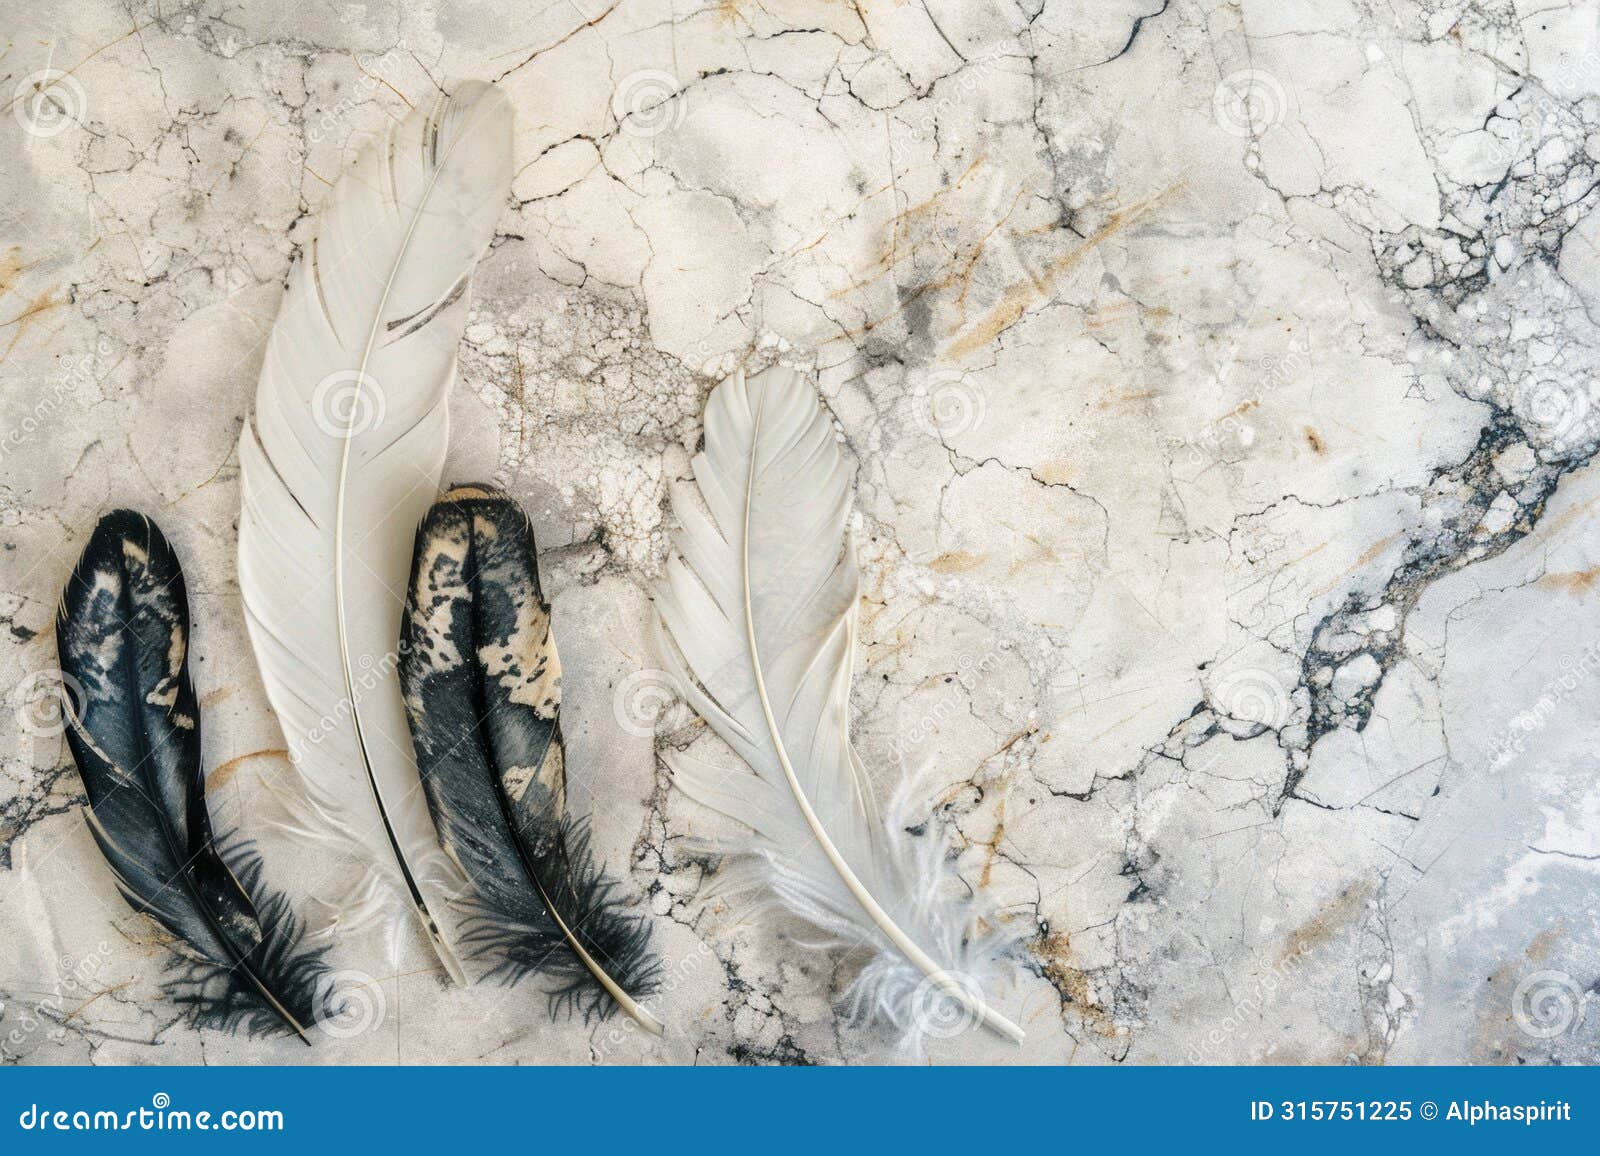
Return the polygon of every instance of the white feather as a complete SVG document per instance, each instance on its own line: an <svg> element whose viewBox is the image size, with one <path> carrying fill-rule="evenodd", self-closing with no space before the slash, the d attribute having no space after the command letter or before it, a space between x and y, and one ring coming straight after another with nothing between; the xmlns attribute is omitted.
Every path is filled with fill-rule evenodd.
<svg viewBox="0 0 1600 1156"><path fill-rule="evenodd" d="M752 828L753 838L733 843L732 885L779 904L821 931L828 946L865 947L873 953L847 995L858 1011L875 1010L913 1037L941 1012L933 1003L951 1001L964 1018L1021 1041L1022 1031L984 1002L979 977L1002 971L1013 937L985 922L982 901L961 891L940 838L908 838L909 782L896 792L887 828L876 812L869 782L849 739L849 699L859 597L855 552L847 530L852 478L810 382L787 369L770 369L746 381L742 373L720 384L706 404L704 449L692 462L700 502L688 485L674 491L672 504L682 526L656 604L667 636L661 649L686 699L747 765L729 770L683 752L665 755L673 779L688 795Z"/></svg>
<svg viewBox="0 0 1600 1156"><path fill-rule="evenodd" d="M356 926L391 917L397 889L414 906L451 977L462 980L461 968L428 912L440 908L454 875L439 846L417 775L394 664L415 530L437 493L447 445L447 400L466 317L471 271L489 244L510 189L512 112L502 93L473 81L413 113L363 153L328 195L312 244L295 266L269 341L251 419L241 434L240 583L257 662L305 788L296 832L357 856L360 866L340 901L341 918Z"/></svg>

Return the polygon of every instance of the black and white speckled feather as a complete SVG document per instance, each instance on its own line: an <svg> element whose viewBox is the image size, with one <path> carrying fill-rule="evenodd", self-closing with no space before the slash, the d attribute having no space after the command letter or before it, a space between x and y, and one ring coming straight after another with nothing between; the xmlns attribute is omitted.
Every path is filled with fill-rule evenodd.
<svg viewBox="0 0 1600 1156"><path fill-rule="evenodd" d="M177 960L167 990L193 1023L231 1030L243 1024L252 1034L289 1030L308 1042L326 992L321 950L305 948L287 898L264 887L259 857L247 842L215 840L205 798L198 703L187 669L189 622L185 585L175 554L155 524L138 513L120 509L101 519L64 590L56 627L61 668L67 682L68 742L87 791L90 828L129 904L175 936Z"/></svg>
<svg viewBox="0 0 1600 1156"><path fill-rule="evenodd" d="M566 815L564 753L560 725L560 667L538 576L533 529L515 501L488 486L454 488L430 510L418 533L401 647L400 672L419 770L442 844L471 882L462 944L471 957L490 964L489 977L511 983L536 974L549 984L553 1012L575 1009L604 1019L618 1005L652 1031L660 1026L634 999L652 992L659 968L645 918L631 914L616 892L617 884L592 858L586 825Z"/></svg>

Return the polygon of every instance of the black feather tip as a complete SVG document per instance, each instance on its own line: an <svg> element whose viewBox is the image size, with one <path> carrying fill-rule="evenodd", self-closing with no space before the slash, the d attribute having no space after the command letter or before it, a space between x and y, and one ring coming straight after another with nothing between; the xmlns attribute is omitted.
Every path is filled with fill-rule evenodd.
<svg viewBox="0 0 1600 1156"><path fill-rule="evenodd" d="M287 1001L298 1023L305 1026L340 1014L340 1002L331 984L332 970L324 958L329 945L307 945L303 925L286 895L264 884L262 859L252 842L229 835L218 839L218 850L256 910L264 936L253 957L254 968L279 992L301 993ZM190 1026L233 1032L242 1027L249 1037L298 1034L232 965L223 965L187 952L177 951L166 980L167 997L183 1009Z"/></svg>

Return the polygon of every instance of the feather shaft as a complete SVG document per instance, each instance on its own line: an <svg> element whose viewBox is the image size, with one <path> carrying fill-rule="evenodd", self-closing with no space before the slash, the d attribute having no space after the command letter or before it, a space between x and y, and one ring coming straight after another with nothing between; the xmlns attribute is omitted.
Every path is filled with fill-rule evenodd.
<svg viewBox="0 0 1600 1156"><path fill-rule="evenodd" d="M664 1026L618 984L583 945L567 922L563 918L558 907L530 867L530 873L541 902L559 929L565 941L591 975L623 1010L627 1014L653 1035L660 1037L664 1034Z"/></svg>
<svg viewBox="0 0 1600 1156"><path fill-rule="evenodd" d="M369 388L367 372L379 334L385 330L385 312L400 269L426 205L451 154L463 136L454 137L442 163L433 170L411 216L397 256L391 265L367 333L365 346L352 384L355 392L348 409L340 451L333 550L335 615L345 693L354 704L357 698L346 608L346 523L351 455L357 421L361 413L361 389ZM362 765L386 837L425 932L451 979L465 985L466 977L453 950L447 945L409 864L374 769L374 761L363 726L358 704L351 709L351 721L361 756ZM453 288L438 308L443 308L460 292Z"/></svg>

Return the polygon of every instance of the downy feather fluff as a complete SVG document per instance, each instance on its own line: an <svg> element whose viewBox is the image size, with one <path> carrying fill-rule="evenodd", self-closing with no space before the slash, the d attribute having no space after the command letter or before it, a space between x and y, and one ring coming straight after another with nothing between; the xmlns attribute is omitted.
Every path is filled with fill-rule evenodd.
<svg viewBox="0 0 1600 1156"><path fill-rule="evenodd" d="M409 901L449 974L461 983L465 976L433 916L459 881L438 846L413 761L394 656L415 526L436 496L447 443L447 407L475 264L489 244L510 188L512 112L503 94L471 81L414 112L361 155L330 192L313 241L295 266L269 341L251 419L241 434L240 584L259 667L305 789L296 814L299 834L334 847L354 863L353 881L337 903L346 926L384 925Z"/></svg>
<svg viewBox="0 0 1600 1156"><path fill-rule="evenodd" d="M560 727L561 669L539 580L533 529L517 502L489 486L459 486L429 511L417 534L399 667L423 786L444 846L471 883L462 943L470 956L492 963L491 977L514 983L533 973L548 981L553 1013L567 1006L604 1019L618 1006L658 1035L661 1027L634 999L652 992L659 969L646 923L613 894L617 883L594 862L585 823L567 818L564 749Z"/></svg>
<svg viewBox="0 0 1600 1156"><path fill-rule="evenodd" d="M706 403L704 448L692 461L696 486L676 485L671 500L681 527L656 602L664 632L661 649L685 699L747 765L729 770L683 751L664 755L674 782L695 800L742 822L753 834L721 848L733 854L726 886L793 913L817 929L828 947L866 949L871 955L845 996L858 1016L881 1015L914 1047L923 1033L981 1023L1019 1042L1023 1032L984 1001L981 983L1008 973L1015 937L992 920L986 903L961 884L948 860L944 839L911 836L912 783L896 790L887 823L879 816L864 768L850 743L848 715L859 589L855 553L848 527L852 479L812 385L794 371L774 367L747 380L742 372L718 385Z"/></svg>
<svg viewBox="0 0 1600 1156"><path fill-rule="evenodd" d="M326 1008L322 950L304 947L300 926L285 897L263 886L260 860L246 842L215 840L205 797L198 705L187 667L189 624L185 586L174 552L150 519L121 509L101 519L64 591L56 628L61 668L71 690L63 695L68 742L90 799L89 826L128 904L175 936L178 959L167 989L192 1022L230 1030L242 1022L252 1033L290 1030L309 1043L308 1030Z"/></svg>

